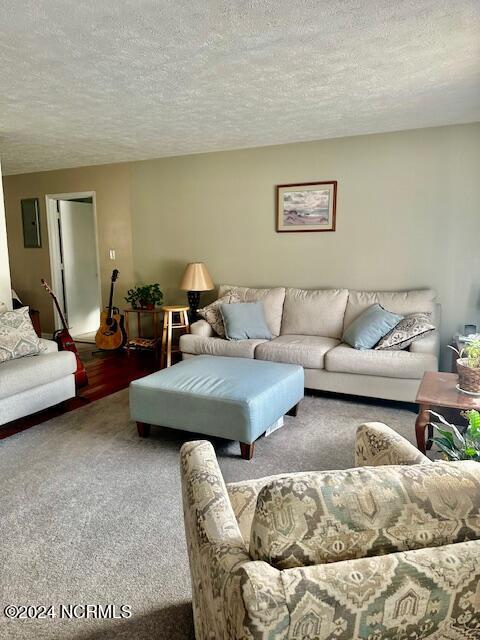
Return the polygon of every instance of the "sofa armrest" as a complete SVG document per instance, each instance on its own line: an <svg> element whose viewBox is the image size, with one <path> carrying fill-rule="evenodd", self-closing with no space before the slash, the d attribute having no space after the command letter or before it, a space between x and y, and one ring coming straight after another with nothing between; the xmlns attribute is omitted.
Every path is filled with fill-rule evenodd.
<svg viewBox="0 0 480 640"><path fill-rule="evenodd" d="M40 340L41 346L42 344L43 353L53 353L58 351L58 347L57 343L51 340L49 340L41 338Z"/></svg>
<svg viewBox="0 0 480 640"><path fill-rule="evenodd" d="M237 610L241 605L240 586L240 567L251 560L242 537L212 445L205 441L195 441L183 444L181 451L181 472L184 516L191 575L193 608L196 637L200 639L213 638L220 640L230 638L228 628L230 624L227 611Z"/></svg>
<svg viewBox="0 0 480 640"><path fill-rule="evenodd" d="M191 334L195 335L199 335L205 337L209 337L213 336L213 330L210 324L202 319L191 324L190 329Z"/></svg>
<svg viewBox="0 0 480 640"><path fill-rule="evenodd" d="M440 331L436 330L431 332L424 337L420 339L415 341L410 345L409 350L412 353L423 353L430 354L434 355L438 357L440 344L439 332Z"/></svg>
<svg viewBox="0 0 480 640"><path fill-rule="evenodd" d="M355 458L355 463L356 467L369 466L392 465L409 465L430 463L430 460L425 456L412 444L392 429L382 423L374 422L366 423L358 427L356 435Z"/></svg>

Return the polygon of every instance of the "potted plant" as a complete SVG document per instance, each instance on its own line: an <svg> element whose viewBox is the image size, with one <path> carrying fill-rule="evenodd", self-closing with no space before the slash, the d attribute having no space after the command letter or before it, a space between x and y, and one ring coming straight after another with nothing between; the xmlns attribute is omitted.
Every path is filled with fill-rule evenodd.
<svg viewBox="0 0 480 640"><path fill-rule="evenodd" d="M429 412L441 421L440 422L449 427L450 431L441 428L434 423L433 426L441 436L432 439L432 442L437 445L440 449L450 461L466 460L472 460L480 462L480 412L476 410L470 410L461 413L468 421L468 426L463 435L456 426L447 422L442 416L432 411Z"/></svg>
<svg viewBox="0 0 480 640"><path fill-rule="evenodd" d="M158 283L153 284L140 285L128 290L125 300L130 303L133 309L138 309L153 310L155 306L161 304L163 300L163 294Z"/></svg>
<svg viewBox="0 0 480 640"><path fill-rule="evenodd" d="M467 343L463 349L459 351L454 347L449 345L451 349L455 351L459 357L456 362L459 379L459 389L468 393L480 394L480 338L471 342Z"/></svg>

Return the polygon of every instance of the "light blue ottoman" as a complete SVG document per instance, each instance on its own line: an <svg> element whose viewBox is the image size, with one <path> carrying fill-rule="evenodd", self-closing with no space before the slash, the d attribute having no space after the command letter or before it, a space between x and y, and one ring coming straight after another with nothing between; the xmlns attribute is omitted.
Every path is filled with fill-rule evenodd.
<svg viewBox="0 0 480 640"><path fill-rule="evenodd" d="M240 441L242 458L252 459L255 440L285 414L296 415L296 408L304 394L304 372L301 366L241 358L210 356L197 356L130 383L130 410L132 419L136 421L139 435L144 437L149 435L151 425L157 425Z"/></svg>

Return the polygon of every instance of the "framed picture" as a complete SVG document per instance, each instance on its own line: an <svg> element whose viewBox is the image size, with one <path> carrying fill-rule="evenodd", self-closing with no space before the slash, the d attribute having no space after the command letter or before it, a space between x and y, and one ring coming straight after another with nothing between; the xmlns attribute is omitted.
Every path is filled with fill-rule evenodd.
<svg viewBox="0 0 480 640"><path fill-rule="evenodd" d="M336 213L336 200L337 182L333 181L277 185L276 190L276 232L314 232L335 231Z"/></svg>
<svg viewBox="0 0 480 640"><path fill-rule="evenodd" d="M36 198L21 199L22 222L23 226L24 248L41 248L41 236L39 210L39 200Z"/></svg>

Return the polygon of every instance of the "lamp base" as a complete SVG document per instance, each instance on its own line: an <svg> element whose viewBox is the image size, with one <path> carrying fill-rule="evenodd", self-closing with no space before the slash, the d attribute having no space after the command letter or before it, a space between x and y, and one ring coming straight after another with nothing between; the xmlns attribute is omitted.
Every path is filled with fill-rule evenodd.
<svg viewBox="0 0 480 640"><path fill-rule="evenodd" d="M190 322L195 322L198 318L197 311L200 305L200 291L188 291L187 294L188 303L190 308L189 312Z"/></svg>

